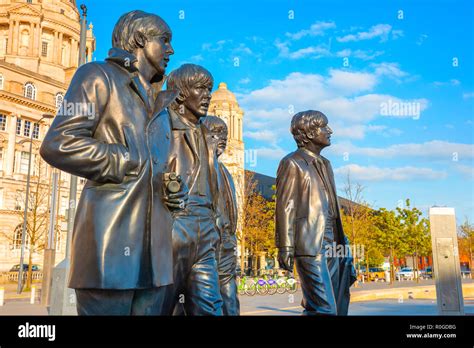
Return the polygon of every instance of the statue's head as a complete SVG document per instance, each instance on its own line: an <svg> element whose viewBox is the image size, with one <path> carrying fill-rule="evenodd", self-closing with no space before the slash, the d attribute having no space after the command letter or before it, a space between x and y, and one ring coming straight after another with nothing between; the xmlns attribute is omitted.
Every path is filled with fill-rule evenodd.
<svg viewBox="0 0 474 348"><path fill-rule="evenodd" d="M216 145L216 151L217 157L224 153L227 145L228 135L228 129L226 123L220 118L216 116L205 116L202 122L210 131L212 135L214 142L215 147Z"/></svg>
<svg viewBox="0 0 474 348"><path fill-rule="evenodd" d="M211 93L213 86L213 78L210 72L201 66L193 64L184 64L169 74L167 81L167 90L179 90L179 94L172 106L172 108L183 114L187 112L191 113L195 118L197 120L202 117L206 116L209 106L211 98Z"/></svg>
<svg viewBox="0 0 474 348"><path fill-rule="evenodd" d="M121 16L115 26L112 37L112 45L113 47L122 49L130 53L137 55L139 50L142 50L144 56L148 62L160 75L164 75L169 60L169 56L175 53L171 45L172 34L171 30L165 21L159 16L141 11L136 10L127 13Z"/></svg>
<svg viewBox="0 0 474 348"><path fill-rule="evenodd" d="M321 148L326 147L330 145L330 138L333 130L328 125L328 119L321 111L308 110L297 113L293 117L291 123L291 132L299 148L303 148L307 146L311 143Z"/></svg>

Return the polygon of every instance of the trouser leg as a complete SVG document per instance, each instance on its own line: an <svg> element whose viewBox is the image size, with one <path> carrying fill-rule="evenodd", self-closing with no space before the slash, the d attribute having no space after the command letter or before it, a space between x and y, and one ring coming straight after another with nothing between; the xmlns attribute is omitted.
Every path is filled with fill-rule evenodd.
<svg viewBox="0 0 474 348"><path fill-rule="evenodd" d="M197 240L197 236L196 217L188 216L181 216L176 218L173 224L172 238L173 242L173 275L174 281L168 302L172 305L168 315L185 315L184 305L188 299L187 288L187 281L189 276L196 256Z"/></svg>
<svg viewBox="0 0 474 348"><path fill-rule="evenodd" d="M239 303L236 279L236 265L237 263L235 251L236 243L235 236L231 237L229 242L226 241L219 246L219 253L218 264L219 276L220 290L223 302L223 314L226 315L236 316L240 315L240 303Z"/></svg>
<svg viewBox="0 0 474 348"><path fill-rule="evenodd" d="M139 289L134 291L134 294L131 309L131 315L140 315L144 316L155 315L168 315L172 307L171 301L167 301L169 297L173 290L172 285L171 285L148 289Z"/></svg>
<svg viewBox="0 0 474 348"><path fill-rule="evenodd" d="M334 291L333 289L331 275L328 268L327 261L324 255L320 254L315 257L295 257L297 270L300 278L300 282L303 294L303 299L302 304L305 309L304 312L305 315L337 315L337 310Z"/></svg>
<svg viewBox="0 0 474 348"><path fill-rule="evenodd" d="M97 315L119 315L126 316L131 315L132 302L134 294L134 290L120 290L98 289L76 289L76 304L78 315L82 316Z"/></svg>
<svg viewBox="0 0 474 348"><path fill-rule="evenodd" d="M212 216L200 216L198 220L198 246L197 257L187 280L187 298L184 306L187 315L222 315L222 298L220 294L218 271L216 257L216 249L219 237Z"/></svg>

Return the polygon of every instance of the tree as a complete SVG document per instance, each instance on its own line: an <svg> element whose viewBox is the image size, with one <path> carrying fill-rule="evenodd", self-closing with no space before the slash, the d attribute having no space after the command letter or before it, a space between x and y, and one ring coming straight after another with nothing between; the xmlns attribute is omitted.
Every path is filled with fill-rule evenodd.
<svg viewBox="0 0 474 348"><path fill-rule="evenodd" d="M394 258L402 255L406 255L406 246L403 239L403 229L400 221L400 217L394 211L386 210L384 207L374 212L375 230L374 239L376 243L384 253L389 255L391 285L393 284L394 278Z"/></svg>
<svg viewBox="0 0 474 348"><path fill-rule="evenodd" d="M419 280L418 275L418 256L428 256L431 252L431 239L429 227L429 222L426 218L421 218L422 212L415 207L411 208L409 199L406 199L404 208L397 207L396 211L398 213L402 229L402 237L406 245L406 252L412 257L417 283Z"/></svg>
<svg viewBox="0 0 474 348"><path fill-rule="evenodd" d="M368 258L361 255L357 252L360 246L364 246L364 254L376 250L376 246L372 243L372 238L374 231L374 226L372 210L363 198L363 192L365 188L359 183L354 184L351 182L350 173L347 173L346 182L343 191L348 201L345 205L343 210L341 213L341 218L345 234L348 236L353 252L354 263L360 272L361 258L365 259L368 269Z"/></svg>
<svg viewBox="0 0 474 348"><path fill-rule="evenodd" d="M473 262L473 249L474 229L474 225L471 224L466 216L464 223L459 227L458 234L458 238L460 251L462 255L468 255L469 261L469 269L472 270Z"/></svg>
<svg viewBox="0 0 474 348"><path fill-rule="evenodd" d="M238 236L241 246L241 271L244 271L245 253L247 249L253 258L263 251L270 256L276 255L276 249L274 240L275 236L275 198L274 194L272 198L269 202L258 192L257 187L258 182L254 178L254 173L246 171L245 174L244 197L243 222L242 234ZM254 270L256 272L256 263L252 263Z"/></svg>

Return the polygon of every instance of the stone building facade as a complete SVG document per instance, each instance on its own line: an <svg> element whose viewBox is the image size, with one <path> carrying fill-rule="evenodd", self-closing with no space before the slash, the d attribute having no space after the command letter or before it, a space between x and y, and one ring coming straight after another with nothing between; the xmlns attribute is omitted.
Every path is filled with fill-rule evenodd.
<svg viewBox="0 0 474 348"><path fill-rule="evenodd" d="M244 189L244 159L243 124L243 118L244 112L240 107L234 94L228 90L226 83L220 82L217 90L213 92L209 108L209 114L217 116L224 120L228 127L228 144L225 152L222 156L222 160L233 177L236 189L237 203L240 217L242 216ZM239 217L238 232L242 230L242 221Z"/></svg>
<svg viewBox="0 0 474 348"><path fill-rule="evenodd" d="M0 271L8 270L15 264L19 264L23 215L22 214L26 193L30 140L33 139L30 197L28 224L41 224L30 228L44 235L50 223L48 219L51 193L51 176L53 169L39 158L38 149L51 121L47 118L40 122L44 114L54 115L61 104L70 81L78 66L78 58L80 34L80 15L74 0L0 0ZM65 173L60 173L60 187L57 200L58 204L57 235L57 262L64 258L66 222L65 216L68 205L69 175ZM89 62L96 47L91 24L87 33L87 57ZM42 265L43 252L39 250L33 254L33 262ZM25 258L26 263L29 255L27 251Z"/></svg>

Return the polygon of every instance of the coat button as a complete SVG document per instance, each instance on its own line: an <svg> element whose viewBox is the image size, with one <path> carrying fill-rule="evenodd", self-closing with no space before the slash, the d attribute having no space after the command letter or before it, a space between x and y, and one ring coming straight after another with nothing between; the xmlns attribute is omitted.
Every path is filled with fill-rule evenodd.
<svg viewBox="0 0 474 348"><path fill-rule="evenodd" d="M158 160L155 156L153 159L153 163L156 164L158 164L159 161Z"/></svg>

